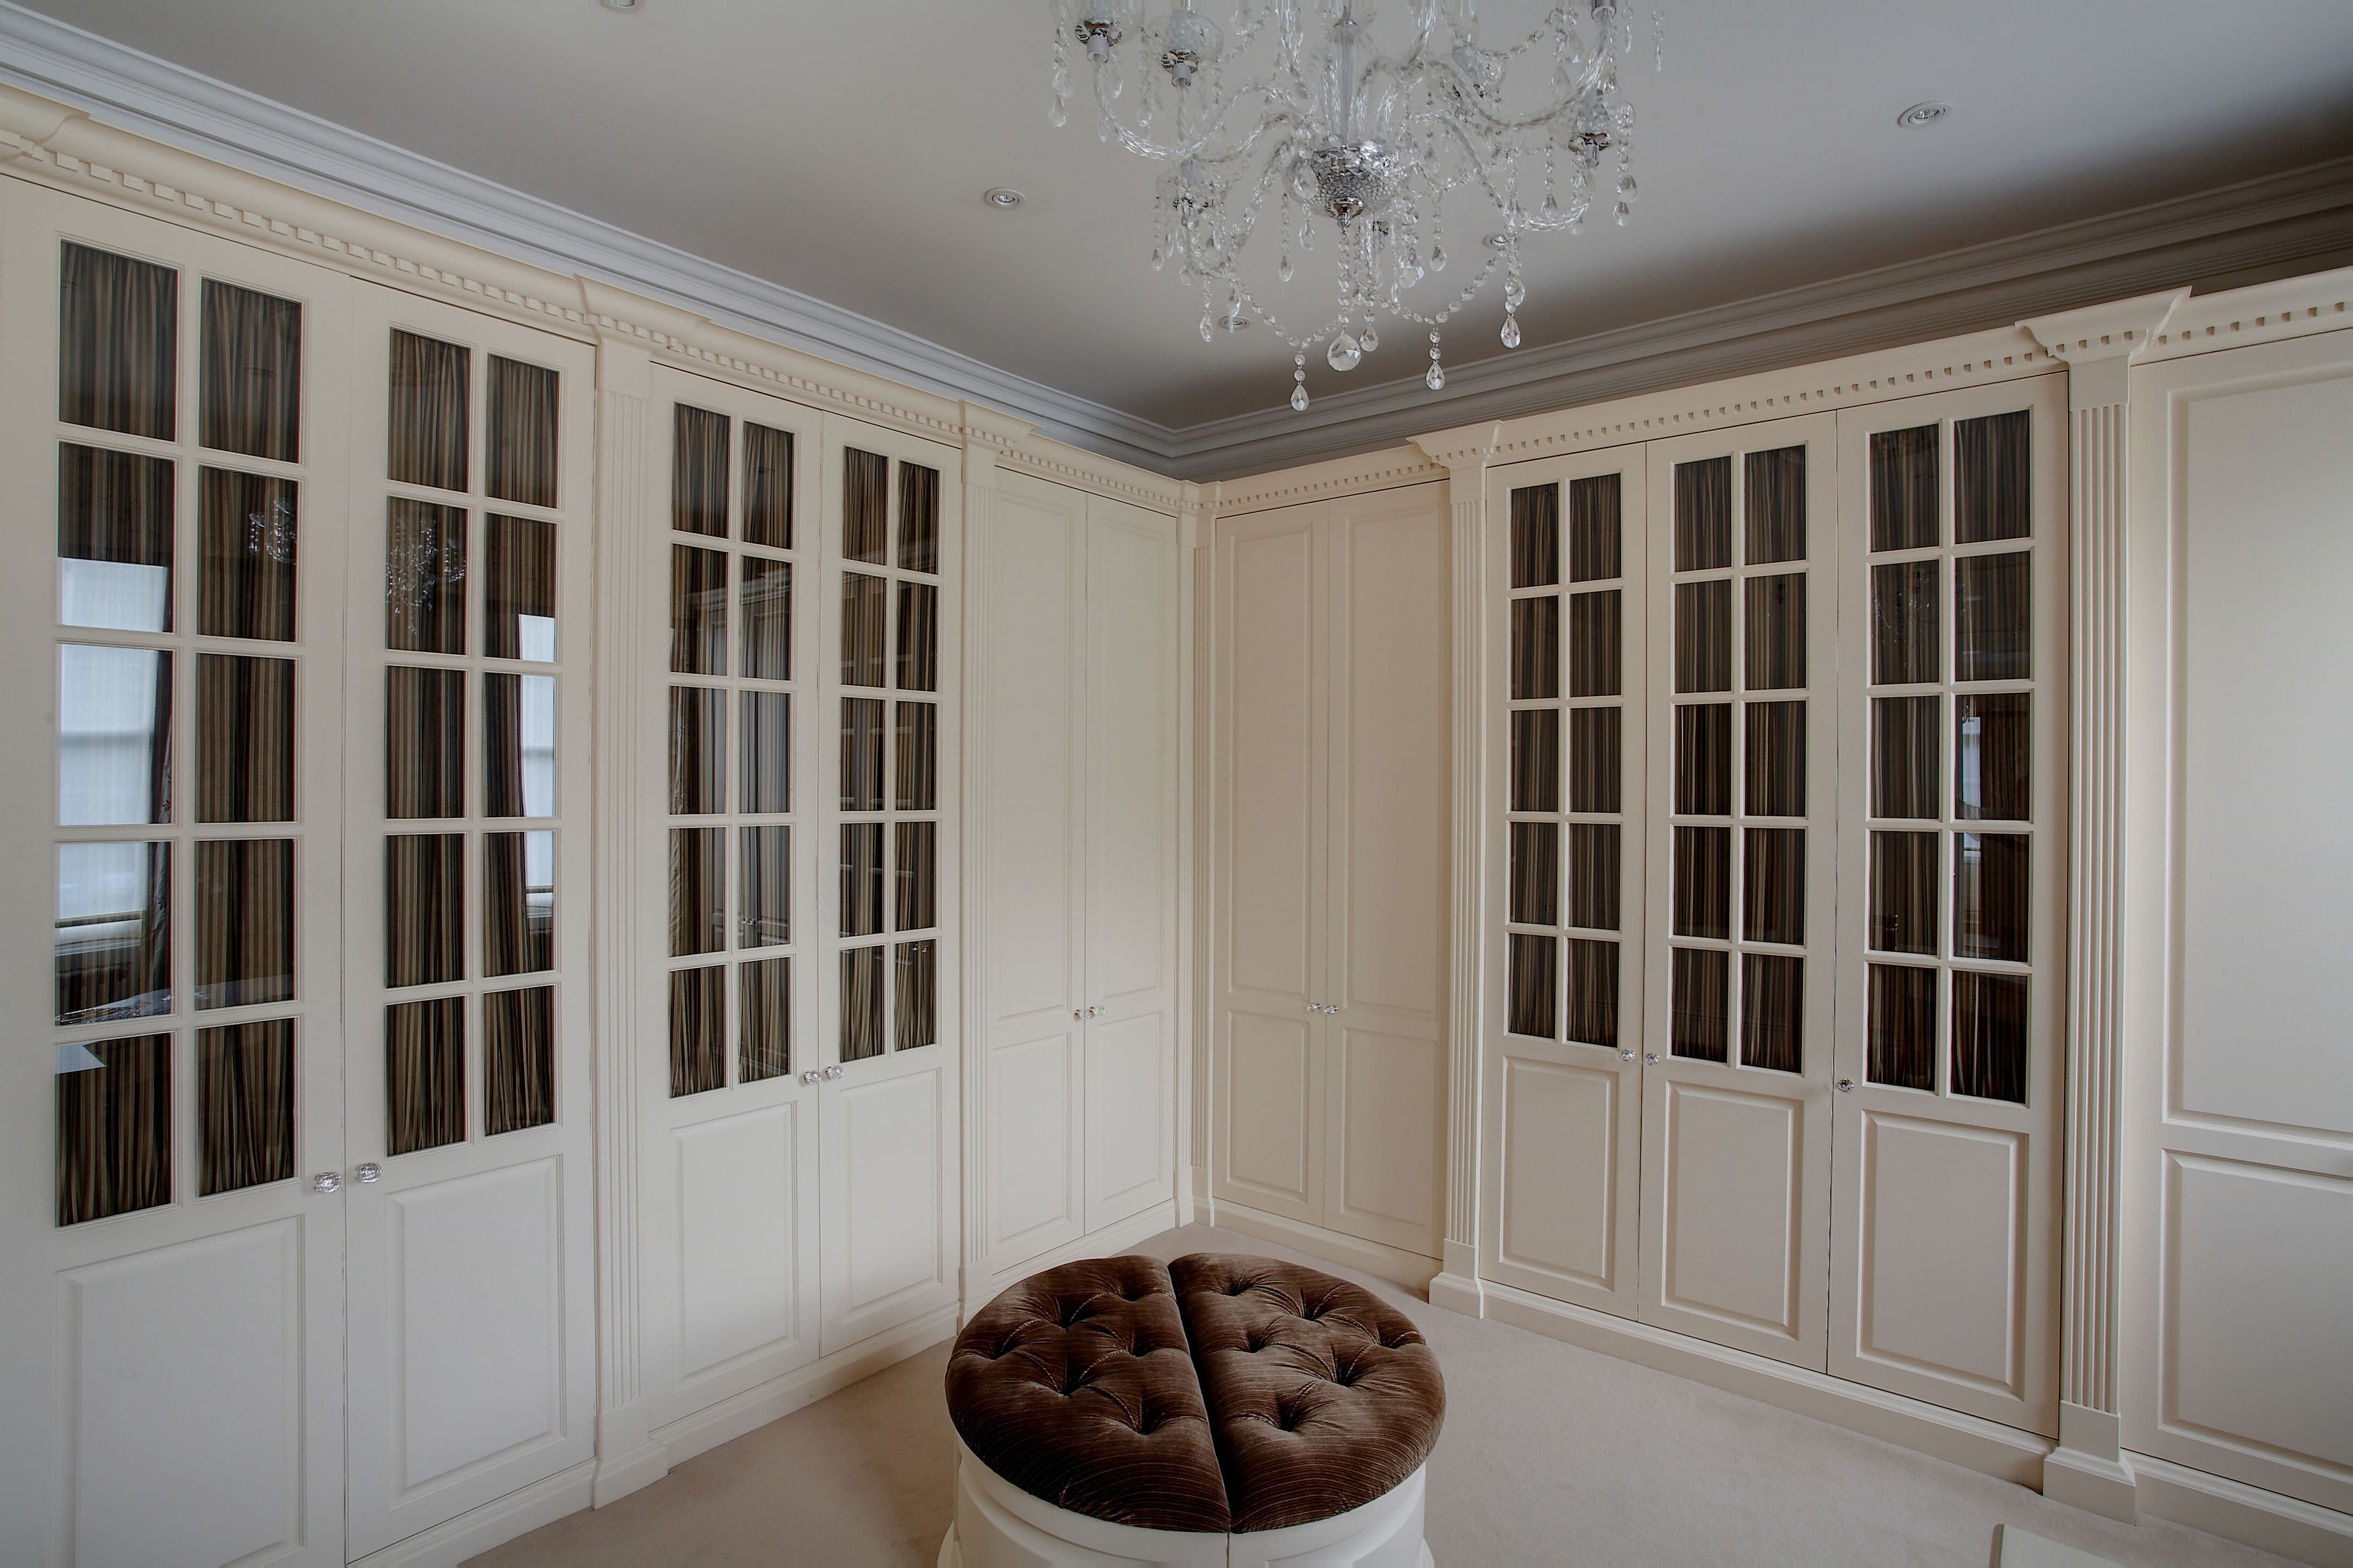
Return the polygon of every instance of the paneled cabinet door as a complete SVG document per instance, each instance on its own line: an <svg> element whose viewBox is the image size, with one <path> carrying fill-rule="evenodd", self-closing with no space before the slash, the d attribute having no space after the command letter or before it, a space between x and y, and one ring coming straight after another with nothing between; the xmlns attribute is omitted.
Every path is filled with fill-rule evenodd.
<svg viewBox="0 0 2353 1568"><path fill-rule="evenodd" d="M1649 447L1649 776L1648 887L1664 891L1646 906L1641 1321L1819 1370L1825 1368L1830 1201L1839 595L1835 426L1826 414L1657 442Z"/></svg>
<svg viewBox="0 0 2353 1568"><path fill-rule="evenodd" d="M2060 1045L2064 1006L2067 594L2064 376L1896 401L1840 414L1840 798L1834 1205L1829 1371L1841 1376L2049 1436L2056 1434Z"/></svg>
<svg viewBox="0 0 2353 1568"><path fill-rule="evenodd" d="M1646 659L1645 448L1639 446L1509 466L1487 474L1486 650L1489 711L1502 719L1487 728L1488 931L1504 934L1488 951L1489 994L1482 1054L1483 1185L1480 1268L1484 1278L1631 1319L1636 1311L1643 1025Z"/></svg>
<svg viewBox="0 0 2353 1568"><path fill-rule="evenodd" d="M344 464L350 284L339 275L8 179L0 183L0 658L5 661L0 854L15 894L0 905L0 1014L7 1038L0 1105L0 1554L22 1563L343 1562L344 1022L340 1008Z"/></svg>

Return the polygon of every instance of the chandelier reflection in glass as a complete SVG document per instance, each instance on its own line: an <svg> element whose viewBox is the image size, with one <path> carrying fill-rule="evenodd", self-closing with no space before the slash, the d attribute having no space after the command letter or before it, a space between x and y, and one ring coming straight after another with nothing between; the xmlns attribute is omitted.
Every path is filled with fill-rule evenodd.
<svg viewBox="0 0 2353 1568"><path fill-rule="evenodd" d="M1399 55L1381 54L1372 37L1373 0L1240 0L1223 26L1186 0L1147 17L1147 0L1048 0L1054 16L1053 124L1068 121L1074 52L1089 65L1102 138L1168 167L1156 183L1155 270L1171 262L1202 290L1204 340L1261 321L1295 351L1292 407L1304 411L1307 353L1320 343L1333 370L1347 372L1378 346L1380 315L1429 331L1427 386L1443 387L1440 330L1502 271L1504 347L1521 342L1522 240L1530 234L1577 233L1597 201L1625 224L1638 192L1630 163L1635 110L1620 97L1620 70L1636 47L1631 15L1606 0L1561 0L1532 32L1493 48L1482 43L1474 0L1407 0ZM1315 326L1295 326L1243 278L1238 263L1263 218L1275 226L1278 283L1291 282L1294 257L1316 250L1319 221L1333 226L1338 273L1336 311ZM1456 291L1415 287L1448 268L1448 205L1471 207L1485 254ZM1661 13L1651 12L1647 35L1653 66L1660 65Z"/></svg>

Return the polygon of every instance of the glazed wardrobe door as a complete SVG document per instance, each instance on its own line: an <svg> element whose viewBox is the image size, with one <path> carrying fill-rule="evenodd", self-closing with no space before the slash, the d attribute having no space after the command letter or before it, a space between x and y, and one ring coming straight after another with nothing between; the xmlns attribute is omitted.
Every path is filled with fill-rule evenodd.
<svg viewBox="0 0 2353 1568"><path fill-rule="evenodd" d="M343 1562L343 1021L339 1005L342 643L347 280L267 252L11 181L0 181L0 656L6 661L0 855L16 891L0 913L0 1014L9 1037L0 1105L0 1555L23 1563Z"/></svg>
<svg viewBox="0 0 2353 1568"><path fill-rule="evenodd" d="M348 1130L352 1161L349 1342L350 1552L363 1556L590 1458L595 1391L588 962L592 351L579 342L385 289L358 285L350 363L353 443L346 698Z"/></svg>

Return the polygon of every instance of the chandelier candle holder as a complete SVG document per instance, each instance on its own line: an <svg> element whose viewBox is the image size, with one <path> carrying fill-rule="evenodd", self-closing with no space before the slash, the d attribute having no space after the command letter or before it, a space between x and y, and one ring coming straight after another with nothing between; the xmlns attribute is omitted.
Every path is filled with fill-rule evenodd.
<svg viewBox="0 0 2353 1568"><path fill-rule="evenodd" d="M1381 316L1429 333L1427 386L1443 388L1440 331L1502 272L1504 348L1519 346L1525 237L1578 232L1596 201L1626 224L1638 193L1630 164L1635 110L1620 97L1620 69L1636 48L1631 15L1608 0L1561 0L1533 31L1495 48L1482 44L1475 0L1409 0L1400 55L1382 54L1372 37L1373 0L1240 0L1223 26L1185 0L1048 0L1053 17L1052 124L1068 121L1075 56L1089 68L1102 139L1166 167L1155 184L1155 270L1175 262L1181 279L1199 283L1204 341L1261 321L1295 352L1291 406L1305 411L1308 353L1319 346L1334 372L1349 372L1377 348ZM1330 226L1338 279L1335 313L1313 327L1293 328L1269 296L1293 279L1293 256L1314 253L1323 225ZM1447 201L1472 208L1487 253L1451 295L1433 280L1449 268ZM1271 289L1243 278L1244 247L1270 218L1279 248ZM1654 69L1662 67L1662 13L1651 12L1647 37Z"/></svg>

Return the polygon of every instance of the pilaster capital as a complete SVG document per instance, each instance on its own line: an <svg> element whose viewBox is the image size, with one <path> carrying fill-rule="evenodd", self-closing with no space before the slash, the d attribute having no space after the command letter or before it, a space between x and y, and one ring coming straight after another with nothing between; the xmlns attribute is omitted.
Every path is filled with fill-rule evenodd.
<svg viewBox="0 0 2353 1568"><path fill-rule="evenodd" d="M2019 322L2051 356L2069 365L2071 406L2077 409L2125 402L2126 369L2150 346L2191 290L2187 287L2029 319Z"/></svg>
<svg viewBox="0 0 2353 1568"><path fill-rule="evenodd" d="M958 404L958 421L965 454L964 478L966 484L989 484L998 457L1036 433L1034 426L984 405L966 401Z"/></svg>
<svg viewBox="0 0 2353 1568"><path fill-rule="evenodd" d="M1177 527L1180 546L1187 550L1198 549L1208 544L1208 530L1203 525L1214 516L1214 491L1193 481L1186 481L1181 484L1178 500Z"/></svg>
<svg viewBox="0 0 2353 1568"><path fill-rule="evenodd" d="M1451 480L1478 480L1501 441L1501 422L1493 421L1412 437L1413 444L1434 462L1447 468Z"/></svg>

